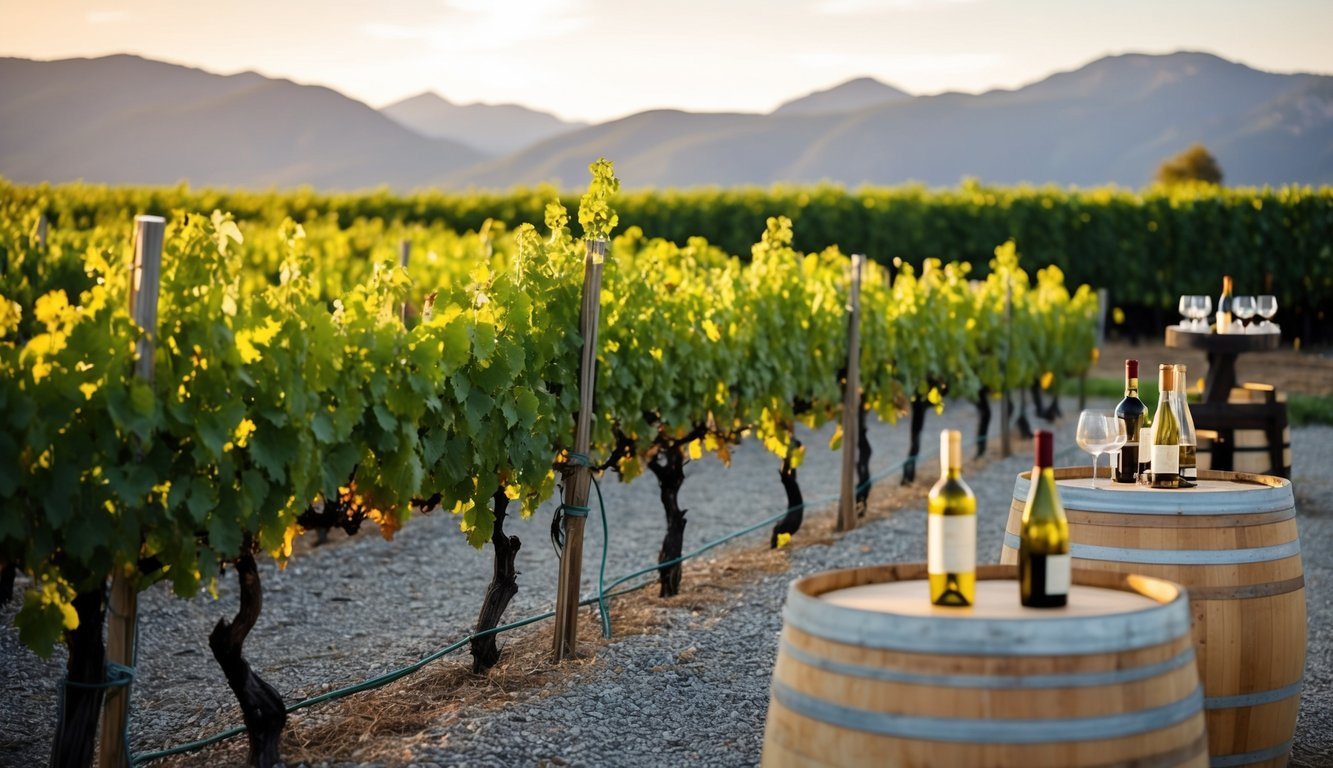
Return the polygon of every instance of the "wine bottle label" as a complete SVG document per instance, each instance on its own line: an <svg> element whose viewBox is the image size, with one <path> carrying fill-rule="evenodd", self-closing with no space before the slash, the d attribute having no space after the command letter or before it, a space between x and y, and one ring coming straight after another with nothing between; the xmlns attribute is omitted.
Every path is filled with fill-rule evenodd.
<svg viewBox="0 0 1333 768"><path fill-rule="evenodd" d="M1067 595L1070 589L1071 581L1071 554L1052 554L1046 556L1046 595Z"/></svg>
<svg viewBox="0 0 1333 768"><path fill-rule="evenodd" d="M1139 444L1135 442L1127 442L1116 455L1115 474L1115 480L1122 482L1134 482L1139 468Z"/></svg>
<svg viewBox="0 0 1333 768"><path fill-rule="evenodd" d="M947 515L929 514L928 519L928 573L937 574L974 572L976 568L976 515Z"/></svg>
<svg viewBox="0 0 1333 768"><path fill-rule="evenodd" d="M1180 469L1180 474L1182 478L1192 481L1197 481L1197 466L1185 466Z"/></svg>
<svg viewBox="0 0 1333 768"><path fill-rule="evenodd" d="M1155 475L1161 474L1170 475L1179 473L1179 445L1154 445L1152 451L1152 470Z"/></svg>

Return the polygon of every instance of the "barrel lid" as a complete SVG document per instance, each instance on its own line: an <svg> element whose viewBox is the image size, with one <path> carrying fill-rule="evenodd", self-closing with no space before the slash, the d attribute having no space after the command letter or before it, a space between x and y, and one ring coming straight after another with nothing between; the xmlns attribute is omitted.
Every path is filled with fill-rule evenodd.
<svg viewBox="0 0 1333 768"><path fill-rule="evenodd" d="M1054 470L1061 501L1065 509L1124 514L1163 515L1230 515L1265 514L1294 508L1294 498L1289 480L1269 475L1200 470L1197 488L1163 490L1148 488L1134 484L1112 482L1103 475L1095 488L1091 487L1091 467L1062 467ZM1016 476L1013 497L1018 504L1026 503L1031 484L1031 472L1022 472Z"/></svg>
<svg viewBox="0 0 1333 768"><path fill-rule="evenodd" d="M1007 600L1003 609L948 609L931 607L924 583L918 583L919 600L907 609L893 609L894 601L877 600L875 585L925 580L927 567L922 562L826 572L794 581L789 590L783 619L788 626L831 641L878 649L939 654L1002 656L1066 655L1128 650L1162 644L1190 633L1188 601L1180 585L1157 578L1075 569L1069 609L1021 609L1014 566L992 565L977 567L978 600ZM1133 593L1133 599L1114 601L1096 593L1106 590Z"/></svg>

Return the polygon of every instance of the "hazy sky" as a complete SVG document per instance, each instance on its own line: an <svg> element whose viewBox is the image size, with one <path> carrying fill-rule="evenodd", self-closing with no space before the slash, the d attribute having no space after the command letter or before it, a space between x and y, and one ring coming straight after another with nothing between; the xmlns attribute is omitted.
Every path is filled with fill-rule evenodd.
<svg viewBox="0 0 1333 768"><path fill-rule="evenodd" d="M661 106L694 110L769 111L783 101L857 76L869 75L917 94L1020 86L1055 71L1070 70L1108 53L1204 50L1269 71L1333 73L1333 0L657 0L381 0L375 3L346 0L231 0L205 3L192 0L0 0L0 55L47 59L129 52L227 74L246 70L334 88L377 107L429 89L457 102L521 103L572 119L603 120Z"/></svg>

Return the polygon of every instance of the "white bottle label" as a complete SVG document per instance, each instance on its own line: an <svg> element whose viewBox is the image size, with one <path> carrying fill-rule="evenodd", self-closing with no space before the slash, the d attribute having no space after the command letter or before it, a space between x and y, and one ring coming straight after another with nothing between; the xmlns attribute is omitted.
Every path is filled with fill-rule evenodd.
<svg viewBox="0 0 1333 768"><path fill-rule="evenodd" d="M1070 589L1071 581L1071 554L1053 554L1046 556L1046 594L1051 595L1067 595Z"/></svg>
<svg viewBox="0 0 1333 768"><path fill-rule="evenodd" d="M1179 445L1154 445L1152 451L1152 459L1151 468L1154 475L1161 474L1179 474Z"/></svg>
<svg viewBox="0 0 1333 768"><path fill-rule="evenodd" d="M976 515L947 515L929 514L928 519L927 543L928 551L928 573L937 574L974 572L976 567Z"/></svg>

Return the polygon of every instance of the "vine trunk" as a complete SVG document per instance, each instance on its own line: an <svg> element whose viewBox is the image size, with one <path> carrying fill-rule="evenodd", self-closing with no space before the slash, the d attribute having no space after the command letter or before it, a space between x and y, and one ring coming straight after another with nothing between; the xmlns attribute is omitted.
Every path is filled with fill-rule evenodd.
<svg viewBox="0 0 1333 768"><path fill-rule="evenodd" d="M240 590L240 604L234 620L220 619L209 636L209 645L240 705L248 734L250 750L249 763L257 768L274 768L282 764L279 754L279 742L287 717L283 700L273 687L259 677L242 655L244 641L258 619L262 606L262 589L254 558L247 540L242 556L235 562Z"/></svg>
<svg viewBox="0 0 1333 768"><path fill-rule="evenodd" d="M485 595L476 625L476 631L481 632L495 628L499 623L508 605L518 590L515 560L521 545L519 536L507 536L503 529L509 498L505 495L504 488L499 488L493 496L494 526L491 542L494 550L494 563L493 576ZM471 640L471 653L473 657L473 672L478 674L484 673L496 664L500 655L496 635L491 634Z"/></svg>

